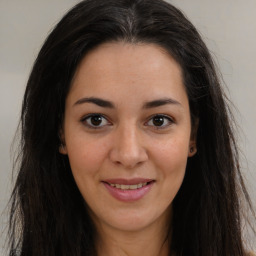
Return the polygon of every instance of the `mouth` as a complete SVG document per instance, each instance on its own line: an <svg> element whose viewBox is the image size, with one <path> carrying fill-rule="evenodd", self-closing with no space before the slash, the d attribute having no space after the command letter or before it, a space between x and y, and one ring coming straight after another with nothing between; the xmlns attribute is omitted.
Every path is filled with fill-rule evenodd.
<svg viewBox="0 0 256 256"><path fill-rule="evenodd" d="M155 180L145 179L134 179L130 180L120 179L114 179L110 180L106 180L102 181L105 187L110 194L111 195L116 199L120 201L126 202L130 202L139 200L148 194L155 182Z"/></svg>
<svg viewBox="0 0 256 256"><path fill-rule="evenodd" d="M112 187L114 187L121 190L135 190L146 186L153 182L154 181L149 181L151 182L146 182L135 184L124 184L108 183L108 185L110 185Z"/></svg>

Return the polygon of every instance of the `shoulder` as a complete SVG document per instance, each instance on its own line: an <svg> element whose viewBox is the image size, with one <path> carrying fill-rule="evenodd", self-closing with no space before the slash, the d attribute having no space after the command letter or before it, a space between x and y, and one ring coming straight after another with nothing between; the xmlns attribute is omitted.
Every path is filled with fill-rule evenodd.
<svg viewBox="0 0 256 256"><path fill-rule="evenodd" d="M249 256L256 256L256 254L254 252L250 252L246 255Z"/></svg>

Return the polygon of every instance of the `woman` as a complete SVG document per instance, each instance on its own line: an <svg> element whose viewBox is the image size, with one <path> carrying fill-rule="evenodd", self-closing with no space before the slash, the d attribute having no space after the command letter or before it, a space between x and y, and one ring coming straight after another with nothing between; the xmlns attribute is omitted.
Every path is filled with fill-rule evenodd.
<svg viewBox="0 0 256 256"><path fill-rule="evenodd" d="M27 86L24 98L21 119L21 147L19 173L12 197L10 228L11 255L105 255L167 255L238 256L246 255L241 233L241 199L250 203L239 169L237 150L233 134L229 111L210 55L198 32L179 10L162 0L87 0L80 3L65 15L46 40L33 67Z"/></svg>

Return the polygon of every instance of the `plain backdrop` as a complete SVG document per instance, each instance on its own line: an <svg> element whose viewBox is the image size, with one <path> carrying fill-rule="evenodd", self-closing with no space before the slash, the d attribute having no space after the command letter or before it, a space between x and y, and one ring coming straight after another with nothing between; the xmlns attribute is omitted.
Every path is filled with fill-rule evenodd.
<svg viewBox="0 0 256 256"><path fill-rule="evenodd" d="M181 9L198 29L210 49L221 72L227 88L227 92L236 107L235 114L239 128L238 139L243 158L242 164L243 170L252 200L255 206L256 198L256 116L255 112L256 104L256 0L169 0L176 6ZM6 207L12 186L11 177L12 164L10 147L18 122L24 90L32 64L44 40L51 29L68 9L80 1L74 0L0 0L0 214L0 235L0 255L7 255L2 251L6 232L7 214Z"/></svg>

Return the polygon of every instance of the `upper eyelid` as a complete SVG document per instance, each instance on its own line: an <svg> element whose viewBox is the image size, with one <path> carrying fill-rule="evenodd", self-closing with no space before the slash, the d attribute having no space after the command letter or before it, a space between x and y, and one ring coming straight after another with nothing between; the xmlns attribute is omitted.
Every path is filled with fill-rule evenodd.
<svg viewBox="0 0 256 256"><path fill-rule="evenodd" d="M87 114L82 117L81 117L80 121L84 122L87 119L91 117L96 116L98 115L103 117L103 118L107 120L108 123L112 123L111 119L105 115L101 113L91 113ZM172 123L175 123L175 118L174 118L171 116L166 114L158 113L156 114L154 114L148 117L146 121L143 123L145 124L147 123L155 117L157 116L161 116L167 119Z"/></svg>
<svg viewBox="0 0 256 256"><path fill-rule="evenodd" d="M111 119L104 114L100 113L88 113L90 114L83 115L81 118L81 120L83 120L90 117L97 115L99 115L103 117L108 120L109 120ZM147 120L149 120L153 118L154 117L158 116L162 116L166 118L174 121L175 119L171 116L166 114L158 113L157 114L153 114L148 117Z"/></svg>
<svg viewBox="0 0 256 256"><path fill-rule="evenodd" d="M89 113L91 114L87 114L83 116L82 116L80 120L83 121L91 117L99 115L100 116L101 116L110 122L109 118L104 115L105 114L97 113Z"/></svg>
<svg viewBox="0 0 256 256"><path fill-rule="evenodd" d="M172 117L172 116L164 114L153 114L155 115L151 115L147 120L149 120L147 122L153 118L157 116L161 116L165 118L170 120L171 122L175 122L175 118Z"/></svg>
<svg viewBox="0 0 256 256"><path fill-rule="evenodd" d="M80 122L82 122L84 126L85 126L90 129L95 129L93 130L101 129L107 126L111 125L111 123L108 118L104 115L99 113L92 113L88 114L84 116L80 119ZM101 126L97 126L91 125L88 123L87 124L87 120L90 118L94 116L100 116L104 118L107 122L107 124Z"/></svg>
<svg viewBox="0 0 256 256"><path fill-rule="evenodd" d="M156 114L152 116L150 117L152 118L147 119L149 120L145 122L145 125L151 128L151 129L158 130L163 130L163 131L173 126L174 123L175 125L175 119L168 115L164 114ZM168 124L162 125L164 126L149 125L148 123L155 117L157 116L161 116L167 119L168 120Z"/></svg>

